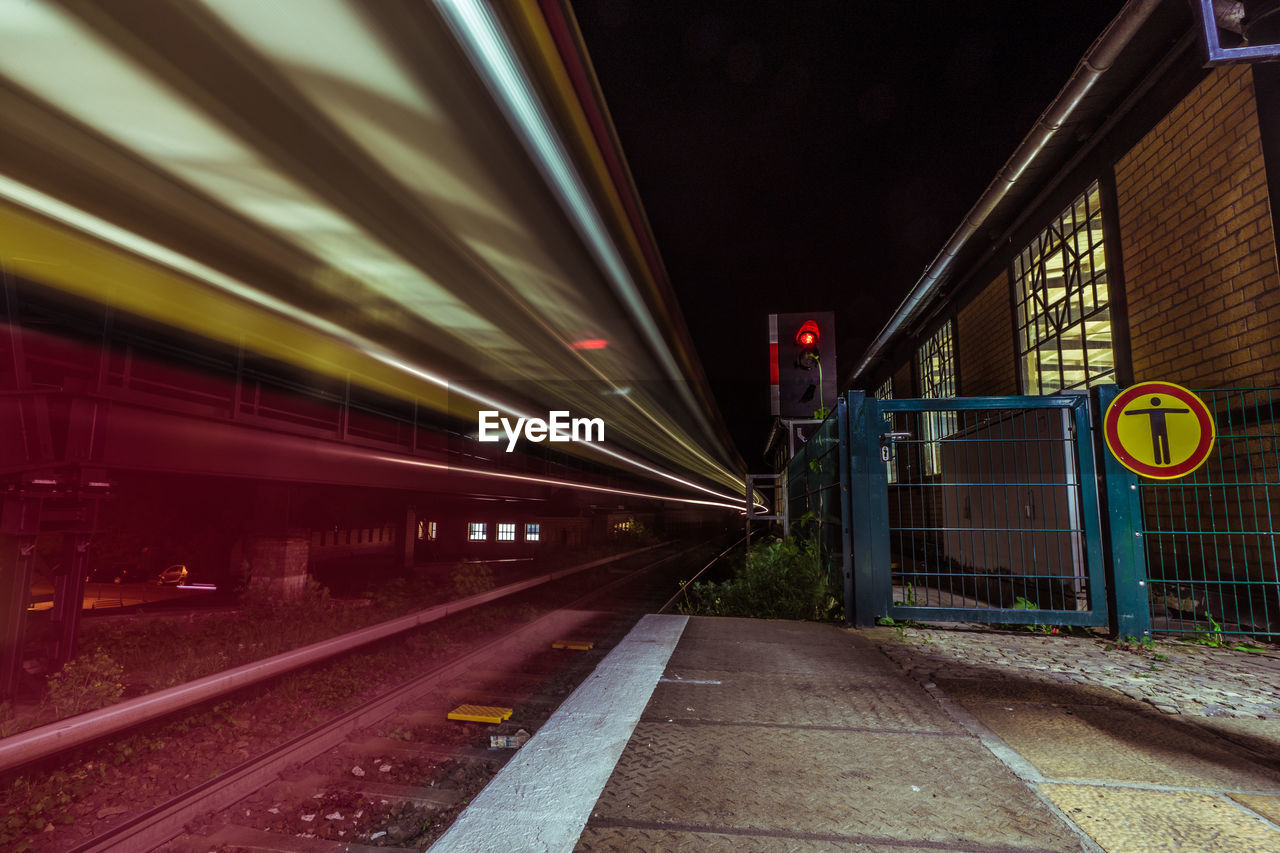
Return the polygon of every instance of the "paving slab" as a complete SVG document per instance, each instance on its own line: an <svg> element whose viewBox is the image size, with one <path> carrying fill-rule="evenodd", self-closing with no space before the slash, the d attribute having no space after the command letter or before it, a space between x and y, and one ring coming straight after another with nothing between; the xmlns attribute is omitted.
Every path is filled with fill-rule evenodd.
<svg viewBox="0 0 1280 853"><path fill-rule="evenodd" d="M1034 791L864 637L827 625L777 621L691 618L577 844L576 851L763 850L1088 850L1080 836Z"/></svg>
<svg viewBox="0 0 1280 853"><path fill-rule="evenodd" d="M1030 762L1046 777L1062 780L1090 779L1155 785L1280 792L1280 773L1256 763L1246 752L1201 730L1181 726L1154 711L1138 712L1125 707L1049 707L1020 704L965 703L970 713Z"/></svg>
<svg viewBox="0 0 1280 853"><path fill-rule="evenodd" d="M1275 830L1229 800L1212 794L1174 791L1156 791L1076 785L1045 785L1050 798L1110 853L1214 853L1280 850Z"/></svg>
<svg viewBox="0 0 1280 853"><path fill-rule="evenodd" d="M1162 642L1127 650L1098 637L1029 635L1024 633L909 626L899 631L866 631L905 672L931 691L1065 816L1108 853L1159 851L1280 851L1280 659L1272 649L1259 654Z"/></svg>

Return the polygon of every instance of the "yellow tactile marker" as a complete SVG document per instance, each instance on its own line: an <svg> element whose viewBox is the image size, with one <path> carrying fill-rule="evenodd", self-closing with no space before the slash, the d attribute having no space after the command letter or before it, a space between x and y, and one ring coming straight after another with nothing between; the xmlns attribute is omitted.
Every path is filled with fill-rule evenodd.
<svg viewBox="0 0 1280 853"><path fill-rule="evenodd" d="M461 705L448 713L447 718L451 720L466 721L497 724L511 717L514 709L504 707L472 705Z"/></svg>
<svg viewBox="0 0 1280 853"><path fill-rule="evenodd" d="M588 650L594 648L594 642L590 641L568 640L554 641L551 648L555 649Z"/></svg>

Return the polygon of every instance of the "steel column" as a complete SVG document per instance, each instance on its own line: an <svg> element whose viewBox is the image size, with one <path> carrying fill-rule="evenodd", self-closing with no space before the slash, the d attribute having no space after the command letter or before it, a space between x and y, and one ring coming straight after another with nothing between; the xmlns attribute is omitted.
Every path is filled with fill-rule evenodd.
<svg viewBox="0 0 1280 853"><path fill-rule="evenodd" d="M83 607L90 538L86 533L68 533L63 536L63 554L59 571L54 574L54 603L52 619L56 631L50 655L53 668L59 668L76 656L79 625ZM96 503L92 510L96 516Z"/></svg>
<svg viewBox="0 0 1280 853"><path fill-rule="evenodd" d="M11 699L16 692L23 658L26 620L41 502L39 498L15 496L0 499L0 699Z"/></svg>

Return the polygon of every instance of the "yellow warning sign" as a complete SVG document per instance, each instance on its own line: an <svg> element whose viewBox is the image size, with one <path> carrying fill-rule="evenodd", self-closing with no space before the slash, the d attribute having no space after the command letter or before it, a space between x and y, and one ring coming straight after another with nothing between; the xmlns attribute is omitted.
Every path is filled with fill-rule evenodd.
<svg viewBox="0 0 1280 853"><path fill-rule="evenodd" d="M1184 476L1199 468L1208 458L1214 443L1216 433L1211 411L1195 393L1176 384L1162 381L1140 383L1123 391L1110 403L1104 418L1104 435L1108 448L1120 463L1141 476L1157 479L1172 479Z"/></svg>

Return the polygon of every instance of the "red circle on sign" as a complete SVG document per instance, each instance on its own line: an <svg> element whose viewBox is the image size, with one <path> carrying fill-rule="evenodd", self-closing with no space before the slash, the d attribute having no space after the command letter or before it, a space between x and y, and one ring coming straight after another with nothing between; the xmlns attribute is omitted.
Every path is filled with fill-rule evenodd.
<svg viewBox="0 0 1280 853"><path fill-rule="evenodd" d="M1190 473L1201 466L1207 460L1215 439L1215 428L1211 414L1202 400L1194 393L1178 385L1168 382L1154 381L1141 383L1128 388L1116 397L1108 407L1104 419L1104 436L1109 449L1122 465L1140 475L1154 479L1175 479ZM1119 439L1118 424L1125 408L1136 399L1150 395L1167 395L1186 405L1197 418L1200 434L1197 446L1189 457L1175 465L1151 465L1136 458L1124 448Z"/></svg>

